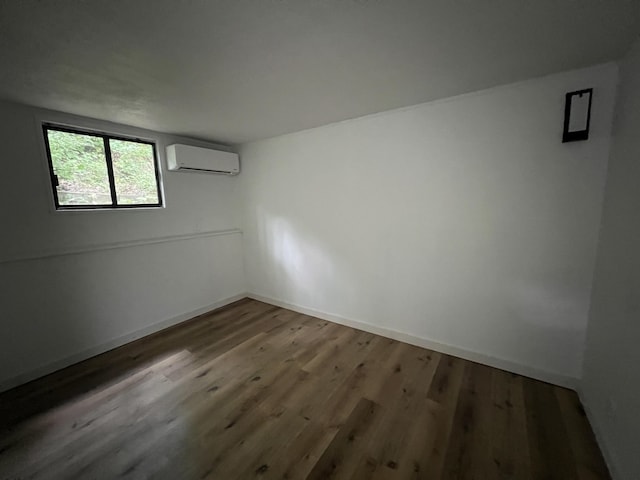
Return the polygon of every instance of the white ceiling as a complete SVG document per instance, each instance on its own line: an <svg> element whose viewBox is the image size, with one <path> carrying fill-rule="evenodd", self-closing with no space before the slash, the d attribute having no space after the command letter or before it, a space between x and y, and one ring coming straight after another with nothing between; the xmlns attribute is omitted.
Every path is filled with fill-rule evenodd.
<svg viewBox="0 0 640 480"><path fill-rule="evenodd" d="M636 0L146 0L0 0L0 98L157 130L230 143L236 143L287 133L354 117L619 58L640 32L640 2Z"/></svg>

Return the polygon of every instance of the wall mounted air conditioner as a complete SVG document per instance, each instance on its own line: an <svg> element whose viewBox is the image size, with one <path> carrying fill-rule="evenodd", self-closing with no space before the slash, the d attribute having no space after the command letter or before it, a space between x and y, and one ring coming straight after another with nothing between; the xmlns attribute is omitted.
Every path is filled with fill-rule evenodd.
<svg viewBox="0 0 640 480"><path fill-rule="evenodd" d="M174 171L186 171L235 175L239 174L239 154L205 148L179 144L173 144L166 147L168 169Z"/></svg>

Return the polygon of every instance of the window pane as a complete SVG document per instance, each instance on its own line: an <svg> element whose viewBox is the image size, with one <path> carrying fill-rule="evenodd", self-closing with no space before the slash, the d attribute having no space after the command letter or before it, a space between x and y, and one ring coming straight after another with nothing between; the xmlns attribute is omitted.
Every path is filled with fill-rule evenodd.
<svg viewBox="0 0 640 480"><path fill-rule="evenodd" d="M110 145L118 205L127 205L159 204L155 170L153 145L129 141L110 139Z"/></svg>
<svg viewBox="0 0 640 480"><path fill-rule="evenodd" d="M103 141L100 137L51 130L47 130L49 145L54 172L58 179L57 193L59 204L63 206L78 205L111 205L111 199Z"/></svg>

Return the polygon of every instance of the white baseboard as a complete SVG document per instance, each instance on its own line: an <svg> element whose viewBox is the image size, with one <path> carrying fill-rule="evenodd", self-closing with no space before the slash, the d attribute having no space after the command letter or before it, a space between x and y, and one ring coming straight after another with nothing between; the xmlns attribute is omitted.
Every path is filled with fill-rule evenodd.
<svg viewBox="0 0 640 480"><path fill-rule="evenodd" d="M602 453L611 476L612 480L626 480L623 476L618 466L619 462L618 458L610 447L600 423L600 422L594 414L583 388L580 386L576 389L582 405L585 411L590 424L599 447Z"/></svg>
<svg viewBox="0 0 640 480"><path fill-rule="evenodd" d="M575 389L578 385L578 379L560 374L541 370L504 359L442 343L408 333L374 325L366 322L351 319L290 303L277 299L253 293L247 293L248 297L260 301L343 325L417 346L489 366L571 389Z"/></svg>
<svg viewBox="0 0 640 480"><path fill-rule="evenodd" d="M61 369L105 352L157 332L164 329L234 302L247 297L246 293L236 295L220 300L199 308L164 320L96 346L87 349L72 355L10 378L0 380L0 392L5 391Z"/></svg>

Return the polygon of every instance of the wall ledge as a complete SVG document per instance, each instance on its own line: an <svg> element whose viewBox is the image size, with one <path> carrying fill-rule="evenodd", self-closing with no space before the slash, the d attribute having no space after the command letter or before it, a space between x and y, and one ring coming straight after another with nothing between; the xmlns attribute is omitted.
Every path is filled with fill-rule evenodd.
<svg viewBox="0 0 640 480"><path fill-rule="evenodd" d="M75 247L53 249L36 252L11 255L4 258L0 258L0 264L38 260L56 257L89 253L117 249L172 242L227 235L235 235L242 234L242 230L238 229L228 229L224 230L215 230L164 236L125 241L105 243Z"/></svg>

